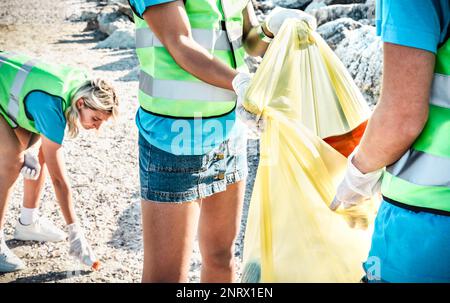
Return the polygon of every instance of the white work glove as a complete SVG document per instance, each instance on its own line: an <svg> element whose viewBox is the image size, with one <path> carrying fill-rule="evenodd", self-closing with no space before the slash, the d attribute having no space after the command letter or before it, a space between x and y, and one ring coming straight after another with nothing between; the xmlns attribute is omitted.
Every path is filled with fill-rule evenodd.
<svg viewBox="0 0 450 303"><path fill-rule="evenodd" d="M240 73L235 76L232 82L233 88L237 95L236 112L240 120L244 122L253 134L257 137L263 132L265 125L264 121L261 116L251 113L246 110L242 104L244 100L247 90L251 80L251 76L246 73Z"/></svg>
<svg viewBox="0 0 450 303"><path fill-rule="evenodd" d="M308 23L312 30L315 30L317 27L317 22L315 17L309 14L297 9L289 9L277 7L270 12L266 19L266 26L268 30L275 36L277 35L285 20L290 19L295 19L305 21Z"/></svg>
<svg viewBox="0 0 450 303"><path fill-rule="evenodd" d="M67 226L69 235L69 242L70 244L69 255L73 256L79 260L79 261L88 266L92 266L97 260L95 255L90 246L85 238L83 230L77 223L73 223Z"/></svg>
<svg viewBox="0 0 450 303"><path fill-rule="evenodd" d="M357 168L355 166L352 161L358 149L354 149L356 150L349 156L348 160L347 169L343 180L337 188L337 192L335 197L330 205L330 209L335 210L342 204L345 209L355 206L362 203L367 200L369 200L374 196L380 194L381 184L381 178L383 169L376 170L376 171L364 174Z"/></svg>
<svg viewBox="0 0 450 303"><path fill-rule="evenodd" d="M30 152L26 152L24 156L24 163L22 168L20 172L24 177L26 179L36 180L39 177L41 168L38 157L32 153Z"/></svg>

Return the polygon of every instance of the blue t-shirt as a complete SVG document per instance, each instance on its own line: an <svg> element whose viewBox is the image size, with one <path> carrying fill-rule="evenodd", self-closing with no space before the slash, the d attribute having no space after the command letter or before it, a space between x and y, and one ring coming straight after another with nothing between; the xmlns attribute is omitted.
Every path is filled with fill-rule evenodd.
<svg viewBox="0 0 450 303"><path fill-rule="evenodd" d="M449 29L450 11L450 0L397 0L393 1L385 0L377 0L376 5L376 16L377 34L382 37L382 41L421 49L436 53L439 44L443 42Z"/></svg>
<svg viewBox="0 0 450 303"><path fill-rule="evenodd" d="M367 274L381 279L388 282L450 282L450 217L423 212L414 212L383 201L377 215L369 256L364 265ZM439 44L443 42L449 29L450 17L450 0L377 0L377 32L385 42L416 48L436 53Z"/></svg>
<svg viewBox="0 0 450 303"><path fill-rule="evenodd" d="M228 138L235 138L244 134L245 127L241 121L236 119L236 113L234 111L220 118L207 118L199 120L193 119L173 119L154 115L140 108L136 115L136 123L139 130L143 137L151 144L167 152L175 154L192 155L198 155L207 153L219 145ZM135 11L140 17L147 8L158 4L175 1L173 0L129 0Z"/></svg>
<svg viewBox="0 0 450 303"><path fill-rule="evenodd" d="M37 91L29 94L25 101L25 105L27 114L35 123L35 128L44 136L55 143L62 144L66 125L66 120L63 112L62 105L63 99L53 96L43 92Z"/></svg>

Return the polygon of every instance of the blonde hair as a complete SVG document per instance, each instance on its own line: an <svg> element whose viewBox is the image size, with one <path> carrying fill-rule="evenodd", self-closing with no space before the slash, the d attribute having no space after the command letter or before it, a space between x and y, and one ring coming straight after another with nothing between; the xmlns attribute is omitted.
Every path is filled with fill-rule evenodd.
<svg viewBox="0 0 450 303"><path fill-rule="evenodd" d="M69 106L65 112L65 116L67 121L69 136L73 138L77 136L79 132L79 111L76 103L81 97L84 101L84 105L93 110L97 110L109 113L114 120L118 115L118 99L113 87L105 81L101 79L96 79L87 82L76 91L72 98L71 106Z"/></svg>

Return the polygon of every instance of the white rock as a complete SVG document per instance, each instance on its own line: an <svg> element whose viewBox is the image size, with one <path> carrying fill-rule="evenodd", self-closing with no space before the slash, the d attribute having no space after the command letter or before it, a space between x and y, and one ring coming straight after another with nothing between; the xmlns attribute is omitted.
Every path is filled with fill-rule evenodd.
<svg viewBox="0 0 450 303"><path fill-rule="evenodd" d="M140 66L136 66L126 75L119 79L122 81L138 81L139 78Z"/></svg>
<svg viewBox="0 0 450 303"><path fill-rule="evenodd" d="M349 31L354 30L363 26L363 24L350 18L339 18L341 19L334 20L326 23L318 27L317 31L327 42L330 47L334 50L341 41L345 39Z"/></svg>
<svg viewBox="0 0 450 303"><path fill-rule="evenodd" d="M126 28L122 29L119 29L114 31L109 37L104 40L99 42L95 48L102 48L119 49L123 49L134 48L135 46L134 29L131 29Z"/></svg>
<svg viewBox="0 0 450 303"><path fill-rule="evenodd" d="M128 0L108 0L108 4L110 5L111 4L118 4L129 5Z"/></svg>
<svg viewBox="0 0 450 303"><path fill-rule="evenodd" d="M368 19L373 17L373 7L365 4L335 4L337 5L332 5L313 10L309 10L309 13L315 16L317 20L317 23L319 26L325 23L341 18L346 17L351 18L354 20Z"/></svg>
<svg viewBox="0 0 450 303"><path fill-rule="evenodd" d="M380 93L382 74L383 59L382 42L375 34L375 27L364 25L362 27L345 33L345 37L338 45L335 52L340 59L345 65L363 94L370 105L373 105L377 103Z"/></svg>
<svg viewBox="0 0 450 303"><path fill-rule="evenodd" d="M320 9L327 6L327 4L325 2L321 1L314 1L308 5L305 10L305 12L310 13L315 10Z"/></svg>
<svg viewBox="0 0 450 303"><path fill-rule="evenodd" d="M246 56L244 59L249 69L250 73L255 73L257 68L260 64L262 62L262 58L260 57L258 57Z"/></svg>
<svg viewBox="0 0 450 303"><path fill-rule="evenodd" d="M287 8L302 8L309 4L313 0L273 0L273 3L276 5Z"/></svg>
<svg viewBox="0 0 450 303"><path fill-rule="evenodd" d="M98 20L99 28L100 31L110 35L114 32L119 29L125 29L125 30L134 28L134 26L132 22L128 20L128 18L122 15L122 14L118 12L114 12L112 13L103 13L98 16Z"/></svg>

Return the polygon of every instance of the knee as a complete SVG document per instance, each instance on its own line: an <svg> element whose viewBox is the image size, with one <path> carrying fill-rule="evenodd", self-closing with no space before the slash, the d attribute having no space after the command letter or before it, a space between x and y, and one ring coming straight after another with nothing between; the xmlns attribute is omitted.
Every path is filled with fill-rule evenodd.
<svg viewBox="0 0 450 303"><path fill-rule="evenodd" d="M202 261L207 265L217 267L232 267L234 263L233 253L234 251L234 246L232 245L222 247L212 247L202 252Z"/></svg>

